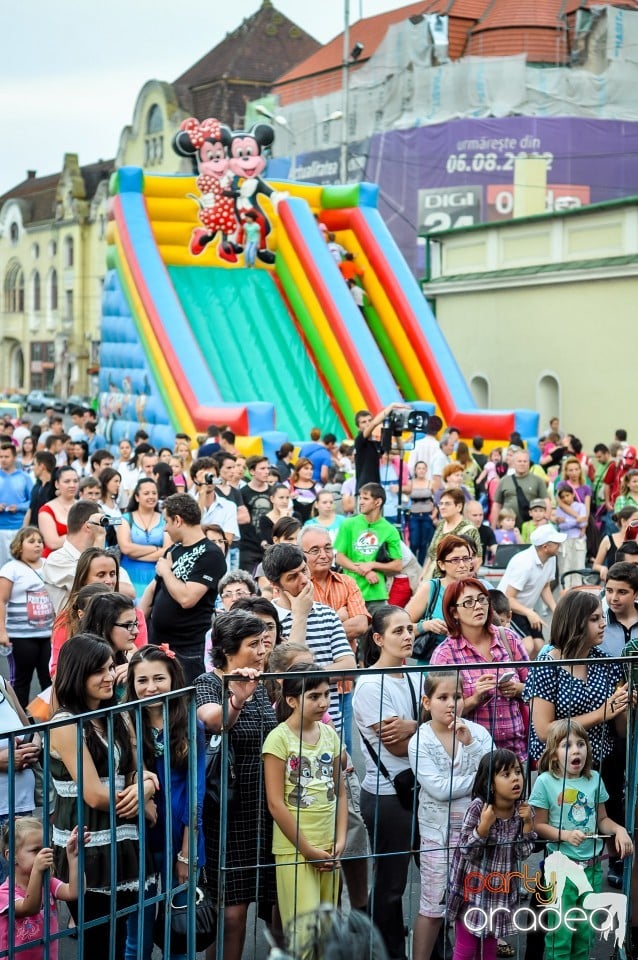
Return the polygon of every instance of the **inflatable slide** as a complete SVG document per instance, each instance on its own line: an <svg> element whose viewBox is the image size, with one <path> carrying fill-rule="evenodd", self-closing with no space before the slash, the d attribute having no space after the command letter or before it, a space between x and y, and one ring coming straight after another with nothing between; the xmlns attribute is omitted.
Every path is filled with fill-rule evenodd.
<svg viewBox="0 0 638 960"><path fill-rule="evenodd" d="M479 434L489 440L505 440L514 429L527 439L537 435L536 412L478 410L421 291L379 215L375 185L320 186L290 182L265 182L249 170L242 179L236 166L224 217L236 216L241 229L233 234L220 212L212 223L209 181L202 177L149 175L138 168L122 168L112 176L107 277L105 281L99 404L108 440L114 443L143 426L156 444L171 445L176 431L194 436L210 423L224 423L244 439L241 449L271 454L284 439L305 440L312 425L340 435L354 431L354 415L359 408L375 410L402 399L437 413L467 436ZM325 241L322 223L355 258L367 299L363 312L358 308ZM253 268L248 266L250 222L257 223Z"/></svg>

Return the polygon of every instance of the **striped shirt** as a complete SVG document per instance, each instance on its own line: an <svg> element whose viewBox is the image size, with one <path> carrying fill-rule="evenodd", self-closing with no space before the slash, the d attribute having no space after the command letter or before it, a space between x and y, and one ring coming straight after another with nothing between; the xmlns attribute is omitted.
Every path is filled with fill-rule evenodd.
<svg viewBox="0 0 638 960"><path fill-rule="evenodd" d="M330 667L341 658L352 657L352 651L341 622L335 611L326 605L315 602L307 618L306 631L306 643L312 652L314 661L321 667ZM330 694L329 713L337 731L341 730L341 715L336 684L330 684ZM284 637L289 638L293 620L291 611L276 605Z"/></svg>
<svg viewBox="0 0 638 960"><path fill-rule="evenodd" d="M314 595L317 602L328 606L337 611L342 608L346 609L348 619L361 615L365 616L368 622L371 618L360 589L351 577L330 570L327 577L323 580L313 579ZM339 693L347 693L352 691L354 685L352 680L338 681L337 688ZM352 650L356 653L356 644L350 641Z"/></svg>

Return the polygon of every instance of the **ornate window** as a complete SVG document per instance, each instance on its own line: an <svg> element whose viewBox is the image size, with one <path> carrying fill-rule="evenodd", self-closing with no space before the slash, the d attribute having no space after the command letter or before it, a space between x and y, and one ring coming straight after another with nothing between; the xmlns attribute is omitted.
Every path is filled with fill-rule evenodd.
<svg viewBox="0 0 638 960"><path fill-rule="evenodd" d="M9 264L5 275L4 288L4 310L8 313L20 313L24 312L24 273L21 266L16 260Z"/></svg>
<svg viewBox="0 0 638 960"><path fill-rule="evenodd" d="M144 154L144 161L145 165L150 166L161 163L163 156L163 115L161 109L157 104L152 104L147 115L146 123Z"/></svg>

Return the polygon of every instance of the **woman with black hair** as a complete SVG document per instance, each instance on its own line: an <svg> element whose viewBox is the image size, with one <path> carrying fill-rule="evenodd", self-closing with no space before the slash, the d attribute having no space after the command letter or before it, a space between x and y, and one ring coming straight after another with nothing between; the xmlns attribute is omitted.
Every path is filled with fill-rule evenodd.
<svg viewBox="0 0 638 960"><path fill-rule="evenodd" d="M129 669L129 658L134 651L139 627L134 601L122 594L115 592L100 594L92 598L87 607L82 622L83 631L100 637L112 648L114 668L115 692L116 700L121 700L124 695Z"/></svg>
<svg viewBox="0 0 638 960"><path fill-rule="evenodd" d="M137 483L117 531L117 542L122 554L122 566L127 572L135 588L137 596L141 597L146 587L154 579L156 562L161 558L171 542L165 531L165 521L158 507L158 488L153 478L143 477Z"/></svg>
<svg viewBox="0 0 638 960"><path fill-rule="evenodd" d="M264 628L264 643L267 657L273 647L278 645L284 640L280 621L275 606L265 596L249 596L240 598L232 604L232 610L242 610L252 614L262 621Z"/></svg>
<svg viewBox="0 0 638 960"><path fill-rule="evenodd" d="M80 480L91 475L91 470L89 452L89 445L87 441L82 440L78 440L73 443L73 449L74 459L70 464L76 472Z"/></svg>
<svg viewBox="0 0 638 960"><path fill-rule="evenodd" d="M116 470L112 468L106 468L101 471L99 476L100 488L100 498L99 502L103 513L112 519L120 519L122 515L119 503L119 499L121 483L121 474ZM107 545L112 546L116 545L116 537L114 536L113 543L108 543L110 529L115 536L115 527L107 528Z"/></svg>
<svg viewBox="0 0 638 960"><path fill-rule="evenodd" d="M153 468L153 474L157 486L160 508L166 498L178 492L173 477L173 472L171 466L165 462L159 461Z"/></svg>
<svg viewBox="0 0 638 960"><path fill-rule="evenodd" d="M55 695L59 707L54 720L68 718L69 723L50 730L51 773L56 796L53 818L53 840L55 876L68 881L67 841L78 820L78 797L83 806L83 824L91 832L91 841L84 851L85 891L83 897L85 923L102 917L104 922L94 927L80 930L86 956L94 960L109 960L111 939L115 941L115 956L123 956L126 933L126 917L117 918L111 925L110 912L112 898L118 910L135 902L141 878L151 881L140 863L138 825L139 786L136 781L137 757L132 725L123 713L113 715L112 729L103 715L80 720L78 716L112 706L115 702L113 653L110 646L96 636L82 632L69 639L60 652L55 682ZM153 797L159 786L156 775L143 770L143 794L149 816L154 817ZM68 905L74 920L78 922L78 906L77 902ZM116 847L114 876L111 871L111 845ZM78 766L78 744L83 743L81 775ZM114 794L110 775L111 756L114 769ZM111 820L114 806L114 825Z"/></svg>
<svg viewBox="0 0 638 960"><path fill-rule="evenodd" d="M56 469L53 478L55 486L56 496L51 500L40 507L37 517L37 523L42 535L45 546L42 557L46 558L52 551L59 549L64 543L67 532L67 523L69 511L76 501L79 483L79 477L72 466L64 466Z"/></svg>
<svg viewBox="0 0 638 960"><path fill-rule="evenodd" d="M259 915L270 924L276 899L275 872L272 866L272 821L268 813L264 792L261 750L266 736L278 724L264 687L259 681L265 660L264 625L261 619L242 610L233 610L216 616L213 629L213 672L201 675L195 682L198 717L210 733L220 734L223 724L224 678L242 678L228 684L229 695L227 699L229 742L234 752L238 789L236 805L228 811L224 924L224 960L241 960L245 936L248 905L257 901ZM207 863L217 865L219 858L219 811L204 803L204 829ZM213 868L206 877L213 898L217 898L217 871Z"/></svg>
<svg viewBox="0 0 638 960"><path fill-rule="evenodd" d="M280 478L281 482L284 483L289 480L293 470L293 465L294 445L286 441L275 454L276 458L276 462L275 466Z"/></svg>
<svg viewBox="0 0 638 960"><path fill-rule="evenodd" d="M189 842L192 803L189 791L189 754L192 750L188 727L188 701L186 696L170 698L165 704L159 695L183 689L186 683L181 665L174 651L164 644L160 646L148 645L135 651L130 661L126 692L127 701L146 700L149 704L142 709L141 744L144 767L156 773L160 784L160 801L157 805L157 822L147 829L147 842L152 854L156 871L161 875L162 891L187 882L191 871L199 872L205 864L205 850L202 817L205 782L205 740L203 724L198 720L196 739L197 797L197 849L191 854ZM150 960L153 952L153 932L155 909L154 905L145 909L143 945L138 940L138 917L134 914L129 917L125 960ZM166 839L167 821L172 841L172 857L169 861ZM172 896L176 906L186 903L184 891ZM166 754L170 773L170 792L167 788Z"/></svg>

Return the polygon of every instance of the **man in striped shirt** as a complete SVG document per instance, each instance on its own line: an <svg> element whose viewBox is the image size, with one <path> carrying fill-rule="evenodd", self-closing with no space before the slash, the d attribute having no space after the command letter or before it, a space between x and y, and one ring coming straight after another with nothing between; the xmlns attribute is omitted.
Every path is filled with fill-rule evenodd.
<svg viewBox="0 0 638 960"><path fill-rule="evenodd" d="M334 551L330 537L326 530L318 526L306 526L299 532L298 543L304 554L314 589L314 600L332 608L340 619L353 652L356 656L358 638L364 634L368 627L371 618L368 612L360 589L351 577L336 572L331 568L334 560ZM344 738L348 752L352 755L352 696L353 682L349 680L337 684L344 727Z"/></svg>
<svg viewBox="0 0 638 960"><path fill-rule="evenodd" d="M286 543L279 543L268 548L263 559L263 574L279 589L275 604L285 638L308 645L314 660L323 670L351 670L356 668L356 661L340 619L336 612L328 606L314 601L314 589L303 552L299 547ZM331 683L329 713L337 731L341 730L342 721L336 684Z"/></svg>

